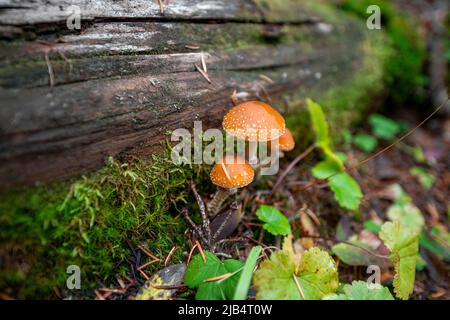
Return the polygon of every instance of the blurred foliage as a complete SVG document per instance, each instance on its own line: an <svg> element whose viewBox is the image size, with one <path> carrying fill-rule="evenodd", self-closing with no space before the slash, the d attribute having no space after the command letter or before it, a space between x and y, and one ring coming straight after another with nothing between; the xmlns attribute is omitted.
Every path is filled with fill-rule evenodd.
<svg viewBox="0 0 450 320"><path fill-rule="evenodd" d="M385 82L387 87L392 89L389 92L389 96L394 104L398 104L408 102L420 103L424 98L423 94L424 92L423 88L427 85L428 79L423 72L424 63L426 55L426 48L425 41L418 28L418 22L413 20L400 12L388 0L344 0L339 1L340 7L347 12L353 13L365 20L370 16L366 12L368 6L373 5L378 5L381 10L382 29L388 34L389 44L393 50L391 57L385 61Z"/></svg>

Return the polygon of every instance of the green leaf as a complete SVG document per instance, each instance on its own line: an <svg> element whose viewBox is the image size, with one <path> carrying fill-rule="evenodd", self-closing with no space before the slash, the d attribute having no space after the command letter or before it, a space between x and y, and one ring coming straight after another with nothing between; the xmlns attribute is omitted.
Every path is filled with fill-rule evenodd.
<svg viewBox="0 0 450 320"><path fill-rule="evenodd" d="M204 262L200 254L195 255L189 265L184 276L184 283L190 288L197 288L196 299L199 300L219 300L232 299L234 294L235 289L241 272L236 272L244 265L239 260L227 259L222 263L215 255L208 251L205 251L206 262ZM236 273L224 280L205 282L206 279L208 279L231 273Z"/></svg>
<svg viewBox="0 0 450 320"><path fill-rule="evenodd" d="M313 247L304 253L300 262L297 274L297 278L306 300L316 300L321 299L325 296L336 291L338 287L339 283L337 268L335 262L329 254L325 251L321 250L317 247Z"/></svg>
<svg viewBox="0 0 450 320"><path fill-rule="evenodd" d="M368 220L363 223L365 229L374 233L377 234L380 232L381 228L381 226L372 220Z"/></svg>
<svg viewBox="0 0 450 320"><path fill-rule="evenodd" d="M321 147L330 146L329 130L327 122L321 106L312 100L308 98L306 101L311 120L311 124L316 137L316 144Z"/></svg>
<svg viewBox="0 0 450 320"><path fill-rule="evenodd" d="M302 299L311 300L320 300L326 295L333 293L338 287L338 275L336 265L334 261L327 252L323 251L318 248L312 248L304 253L297 270L289 252L285 251L280 251L273 253L269 259L262 262L259 269L255 272L254 279L254 284L257 290L256 299L285 300L298 300Z"/></svg>
<svg viewBox="0 0 450 320"><path fill-rule="evenodd" d="M355 266L368 266L374 264L379 264L379 258L378 258L366 251L362 249L352 245L345 243L338 243L332 247L332 252L339 257L341 261L348 265ZM355 244L368 250L371 250L370 246L362 242L358 241L349 241Z"/></svg>
<svg viewBox="0 0 450 320"><path fill-rule="evenodd" d="M347 160L347 155L343 152L335 152L336 157L342 162L342 164L346 162Z"/></svg>
<svg viewBox="0 0 450 320"><path fill-rule="evenodd" d="M401 130L401 126L395 121L379 114L372 114L368 120L372 127L372 131L377 137L389 140L393 139Z"/></svg>
<svg viewBox="0 0 450 320"><path fill-rule="evenodd" d="M264 260L260 265L259 269L254 273L253 282L256 289L256 300L300 300L301 298L300 294L293 279L293 276L295 272L295 264L288 252L284 251L277 251L272 254L269 259Z"/></svg>
<svg viewBox="0 0 450 320"><path fill-rule="evenodd" d="M239 270L243 268L243 264L241 261L232 259L225 259L223 263L225 270L229 273L236 273L228 279L222 281L222 280L216 281L223 289L226 298L232 300L234 296L241 274L242 276L242 271Z"/></svg>
<svg viewBox="0 0 450 320"><path fill-rule="evenodd" d="M362 197L362 193L360 188L357 182L347 173L343 172L329 178L329 184L331 189L334 193L335 198L341 207L349 209L354 210L358 208Z"/></svg>
<svg viewBox="0 0 450 320"><path fill-rule="evenodd" d="M397 220L393 222L387 222L383 224L380 234L380 237L391 252L390 259L394 264L396 273L394 279L394 291L397 297L406 300L413 291L414 287L415 274L418 249L418 235L410 232L411 231L407 229Z"/></svg>
<svg viewBox="0 0 450 320"><path fill-rule="evenodd" d="M343 287L344 294L335 294L327 296L323 299L328 300L394 300L394 298L390 292L388 288L384 287L379 284L369 284L363 281L353 281L351 285L347 284Z"/></svg>
<svg viewBox="0 0 450 320"><path fill-rule="evenodd" d="M376 148L378 143L377 139L372 136L365 134L358 134L356 135L355 135L353 143L360 149L365 152L368 153L373 152L375 148Z"/></svg>
<svg viewBox="0 0 450 320"><path fill-rule="evenodd" d="M387 214L388 218L392 221L397 220L402 224L405 229L409 230L413 233L418 234L422 228L425 224L423 216L420 210L415 206L411 204L402 205L400 204L392 204L388 209Z"/></svg>
<svg viewBox="0 0 450 320"><path fill-rule="evenodd" d="M341 134L342 136L343 143L346 148L350 147L350 145L352 141L353 137L351 131L347 129L343 129Z"/></svg>
<svg viewBox="0 0 450 320"><path fill-rule="evenodd" d="M339 172L343 170L340 164L333 159L326 159L316 164L311 170L314 177L320 179L326 179L333 175L334 174Z"/></svg>
<svg viewBox="0 0 450 320"><path fill-rule="evenodd" d="M432 186L435 180L435 176L426 170L420 167L414 167L409 170L410 174L418 178L419 181L422 186L425 190L429 190Z"/></svg>
<svg viewBox="0 0 450 320"><path fill-rule="evenodd" d="M427 161L427 159L425 155L421 146L417 146L413 148L412 147L411 153L415 161L421 163L426 163Z"/></svg>
<svg viewBox="0 0 450 320"><path fill-rule="evenodd" d="M280 211L273 207L265 205L261 205L256 211L256 215L260 220L264 222L263 227L265 229L269 232L274 235L288 235L291 231L291 227L288 220Z"/></svg>
<svg viewBox="0 0 450 320"><path fill-rule="evenodd" d="M247 300L248 292L250 285L253 273L259 256L263 247L260 246L253 247L248 256L242 272L234 294L233 300Z"/></svg>
<svg viewBox="0 0 450 320"><path fill-rule="evenodd" d="M342 159L328 147L327 147L322 150L324 151L325 159L318 163L312 168L312 172L313 176L319 179L328 179L331 175L335 174L344 170L344 165Z"/></svg>
<svg viewBox="0 0 450 320"><path fill-rule="evenodd" d="M436 255L441 259L448 261L450 261L450 241L444 237L438 237L440 241L438 241L427 235L423 233L419 235L419 241L421 246L432 252Z"/></svg>
<svg viewBox="0 0 450 320"><path fill-rule="evenodd" d="M420 271L424 269L425 268L427 264L426 262L420 254L419 252L417 255L416 268L416 270ZM419 242L420 244L420 241Z"/></svg>

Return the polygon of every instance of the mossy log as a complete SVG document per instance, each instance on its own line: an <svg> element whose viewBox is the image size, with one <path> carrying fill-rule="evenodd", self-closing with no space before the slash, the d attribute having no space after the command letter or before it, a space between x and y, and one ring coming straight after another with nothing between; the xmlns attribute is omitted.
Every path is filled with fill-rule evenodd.
<svg viewBox="0 0 450 320"><path fill-rule="evenodd" d="M162 14L157 1L144 0L119 2L108 0L86 1L20 1L6 0L1 3L0 21L0 57L0 189L51 181L76 175L102 167L107 156L125 159L155 152L168 131L182 127L190 128L195 120L203 120L204 128L219 126L224 113L233 105L230 98L233 91L246 92L248 98L273 99L273 104L286 113L298 113L298 100L310 96L321 99L343 84L361 82L357 78L365 69L368 60L376 66L381 58L366 50L370 41L364 24L349 17L338 18L322 5L312 1L223 1L177 0L165 6ZM82 31L69 31L66 25L69 5L78 5L81 9ZM195 64L200 65L203 54L211 84L196 71ZM369 94L367 87L349 98L348 105L355 103L356 96ZM369 82L376 88L379 78L376 73Z"/></svg>

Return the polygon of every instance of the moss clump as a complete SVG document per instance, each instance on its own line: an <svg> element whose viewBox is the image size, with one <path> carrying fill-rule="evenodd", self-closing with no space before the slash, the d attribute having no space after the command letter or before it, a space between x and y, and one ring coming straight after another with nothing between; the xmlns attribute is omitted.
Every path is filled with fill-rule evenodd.
<svg viewBox="0 0 450 320"><path fill-rule="evenodd" d="M193 179L201 184L201 178L209 176L203 173L204 168L200 166L192 167L188 166L176 167L171 163L169 149L162 154L154 157L149 161L140 160L130 164L122 164L111 159L103 169L95 173L67 183L59 183L26 190L19 190L0 197L0 291L17 298L43 298L51 296L54 288L64 289L67 277L66 268L73 264L80 266L81 272L81 290L78 294L84 297L92 296L92 289L99 286L98 282L109 283L130 270L130 259L133 255L131 248L142 244L159 257L165 257L174 244L182 248L185 243L183 232L186 226L182 218L169 213L171 207L182 202L187 202L189 191L186 187L186 179ZM173 262L180 258L181 250L177 250ZM74 290L68 294L77 294Z"/></svg>
<svg viewBox="0 0 450 320"><path fill-rule="evenodd" d="M382 98L385 93L385 84L386 70L384 67L385 62L391 57L392 51L390 47L385 45L386 37L383 33L377 33L369 36L366 31L366 36L358 49L357 54L364 58L361 62L356 71L348 75L341 74L330 82L325 80L319 86L311 88L307 93L301 88L293 95L285 98L289 101L289 107L296 110L295 114L291 114L286 117L288 127L292 128L297 141L308 143L313 138L311 134L303 129L309 126L309 120L304 103L305 98L311 97L322 105L327 115L334 140L338 143L341 130L361 119L364 113L370 106L374 106L377 100L382 101ZM301 148L307 146L303 143L297 144ZM329 86L325 90L324 86Z"/></svg>
<svg viewBox="0 0 450 320"><path fill-rule="evenodd" d="M393 51L391 57L385 61L384 67L385 71L385 83L387 87L392 87L389 96L393 103L399 104L401 103L423 101L423 88L426 84L427 80L423 73L423 68L426 56L426 48L425 41L423 37L416 26L418 23L410 20L399 12L389 1L383 0L345 0L341 2L340 7L345 11L355 14L363 19L367 19L368 15L366 12L368 5L377 5L381 8L382 28L386 33L388 37L388 43L383 45L389 45Z"/></svg>

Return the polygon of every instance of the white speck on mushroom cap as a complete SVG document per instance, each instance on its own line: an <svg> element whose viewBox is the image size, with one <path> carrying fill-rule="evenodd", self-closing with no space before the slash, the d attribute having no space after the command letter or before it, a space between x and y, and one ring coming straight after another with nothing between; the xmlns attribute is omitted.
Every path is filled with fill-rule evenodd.
<svg viewBox="0 0 450 320"><path fill-rule="evenodd" d="M277 111L267 104L259 101L248 101L233 107L225 116L223 122L223 127L227 133L228 133L239 138L251 141L268 141L276 139L285 133L285 120Z"/></svg>
<svg viewBox="0 0 450 320"><path fill-rule="evenodd" d="M253 181L254 175L254 171L252 167L241 159L236 156L225 156L221 162L216 164L213 168L210 174L210 178L214 184L223 188L231 189L236 188L241 188L249 184Z"/></svg>

